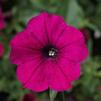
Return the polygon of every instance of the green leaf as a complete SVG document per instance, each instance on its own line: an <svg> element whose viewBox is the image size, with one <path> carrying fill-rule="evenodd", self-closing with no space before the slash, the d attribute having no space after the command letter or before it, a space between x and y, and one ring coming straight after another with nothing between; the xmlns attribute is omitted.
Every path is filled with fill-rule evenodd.
<svg viewBox="0 0 101 101"><path fill-rule="evenodd" d="M49 91L50 101L54 101L54 100L56 97L58 93L58 92L51 90Z"/></svg>
<svg viewBox="0 0 101 101"><path fill-rule="evenodd" d="M78 4L76 1L77 0L71 0L69 1L68 12L66 20L68 23L68 24L76 26L76 27L79 26L80 22L81 23L83 22L81 21L83 18L84 14L82 9Z"/></svg>

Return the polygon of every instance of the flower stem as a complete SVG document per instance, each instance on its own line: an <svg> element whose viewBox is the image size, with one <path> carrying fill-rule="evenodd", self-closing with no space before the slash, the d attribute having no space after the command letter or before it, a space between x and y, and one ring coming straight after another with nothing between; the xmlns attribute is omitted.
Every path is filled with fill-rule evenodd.
<svg viewBox="0 0 101 101"><path fill-rule="evenodd" d="M66 93L62 92L62 101L65 101L65 94Z"/></svg>

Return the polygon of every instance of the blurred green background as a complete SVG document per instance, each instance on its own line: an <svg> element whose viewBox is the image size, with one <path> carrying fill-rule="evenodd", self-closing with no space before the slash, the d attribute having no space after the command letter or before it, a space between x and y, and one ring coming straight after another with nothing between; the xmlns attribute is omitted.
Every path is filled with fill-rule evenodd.
<svg viewBox="0 0 101 101"><path fill-rule="evenodd" d="M83 32L89 51L89 56L87 60L83 63L82 64L81 68L82 72L81 75L80 80L76 81L72 90L68 91L65 92L66 97L67 101L101 101L101 0L0 0L0 8L2 9L5 19L6 25L7 25L5 29L1 30L0 31L0 42L2 42L5 48L5 51L2 57L0 57L0 101L20 101L22 96L27 93L29 93L29 91L22 88L19 82L17 81L16 76L16 66L11 64L9 60L9 50L10 50L9 46L9 42L14 35L18 32L23 30L26 26L26 24L31 17L34 16L43 11L45 11L57 14L63 16L63 17L67 23L67 24L72 25L79 29L79 30ZM38 94L35 94L37 98L42 99L39 101L44 101L46 100L41 100L46 97L48 92L49 91ZM59 97L60 94L58 94L55 100L58 101L63 101Z"/></svg>

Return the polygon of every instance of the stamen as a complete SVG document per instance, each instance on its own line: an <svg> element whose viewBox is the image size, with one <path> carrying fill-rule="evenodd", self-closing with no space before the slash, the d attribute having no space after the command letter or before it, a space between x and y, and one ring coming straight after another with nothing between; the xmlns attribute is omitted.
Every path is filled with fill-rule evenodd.
<svg viewBox="0 0 101 101"><path fill-rule="evenodd" d="M42 51L44 56L49 57L56 57L57 53L57 49L50 45L45 47L42 49Z"/></svg>
<svg viewBox="0 0 101 101"><path fill-rule="evenodd" d="M49 49L49 56L51 57L52 55L52 57L56 55L56 51L53 47L50 51Z"/></svg>

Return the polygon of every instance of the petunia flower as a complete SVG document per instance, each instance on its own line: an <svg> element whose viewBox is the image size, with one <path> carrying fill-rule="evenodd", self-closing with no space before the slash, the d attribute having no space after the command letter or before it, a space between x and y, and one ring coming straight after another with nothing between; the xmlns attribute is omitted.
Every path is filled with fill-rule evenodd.
<svg viewBox="0 0 101 101"><path fill-rule="evenodd" d="M81 32L75 28L66 24L63 19L63 18L57 15L51 14L44 12L35 17L32 18L27 25L26 29L25 29L21 32L20 32L12 39L10 43L11 49L10 58L12 62L13 63L18 65L17 72L17 77L24 87L33 91L41 92L42 91L49 89L58 91L62 91L70 89L72 86L72 82L75 80L79 79L80 73L80 63L86 58L88 54L88 50L87 50L84 38Z"/></svg>
<svg viewBox="0 0 101 101"><path fill-rule="evenodd" d="M3 43L0 42L0 58L2 58L4 52L4 48Z"/></svg>
<svg viewBox="0 0 101 101"><path fill-rule="evenodd" d="M4 16L0 7L0 30L4 29L6 26L6 24L4 20Z"/></svg>

